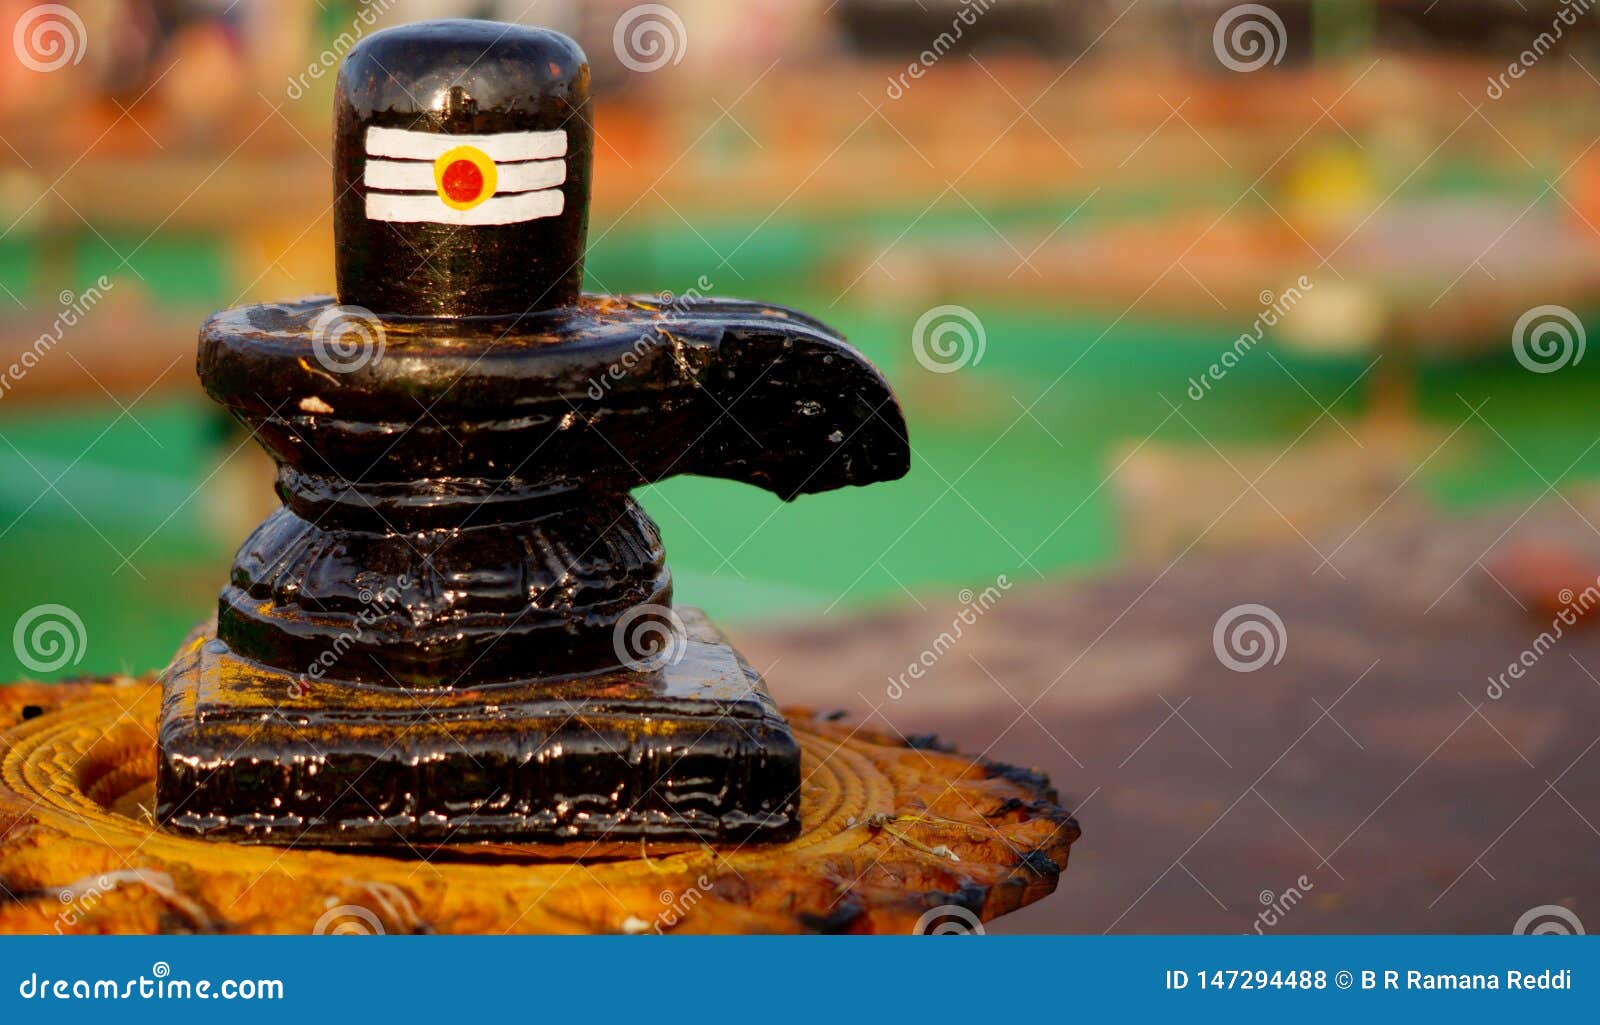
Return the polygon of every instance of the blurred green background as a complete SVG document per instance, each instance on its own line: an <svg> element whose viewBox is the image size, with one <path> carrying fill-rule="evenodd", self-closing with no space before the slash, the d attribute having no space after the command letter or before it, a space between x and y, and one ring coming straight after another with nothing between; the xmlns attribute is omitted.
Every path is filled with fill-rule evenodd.
<svg viewBox="0 0 1600 1025"><path fill-rule="evenodd" d="M806 615L880 602L911 602L918 591L950 592L1008 571L1017 579L1107 565L1119 556L1115 503L1104 479L1114 447L1130 438L1192 442L1192 428L1167 416L1162 394L1180 402L1199 352L1217 351L1234 341L1226 330L1128 318L1109 330L1110 317L1067 316L1000 303L973 305L987 329L987 354L962 385L996 399L970 417L955 418L933 402L910 404L915 456L911 475L894 484L811 496L787 505L760 491L721 481L679 478L645 490L641 499L663 530L681 599L733 623ZM78 672L138 672L162 665L184 632L207 613L233 548L207 531L197 496L222 444L233 447L210 410L191 399L158 398L125 414L108 402L23 411L0 420L0 577L12 584L0 593L0 622L10 623L41 601L64 604L80 613L91 639ZM1587 449L1590 438L1560 425L1591 420L1600 380L1584 365L1550 379L1519 373L1509 350L1468 361L1427 365L1420 374L1420 416L1447 430L1461 421L1463 397L1474 402L1495 391L1486 413L1533 467L1476 425L1456 442L1464 458L1431 462L1417 481L1428 496L1453 509L1536 493L1577 459L1570 481L1600 474L1600 450ZM1203 406L1190 419L1214 441L1289 443L1321 410L1271 363L1258 360L1230 375L1228 405ZM592 257L595 276L621 292L692 287L672 280L673 267L698 265L694 235L663 232L607 239ZM914 361L905 324L846 301L827 316L900 387L931 375ZM1319 359L1288 353L1279 357L1319 400L1343 418L1360 415L1362 359ZM747 293L813 311L829 299L775 276L751 282ZM182 239L147 264L149 277L193 288ZM815 224L772 233L776 263ZM7 645L0 653L5 676L26 676ZM1032 416L1014 425L1013 399L1032 406ZM725 230L740 238L754 225L737 223ZM640 250L664 255L641 262Z"/></svg>
<svg viewBox="0 0 1600 1025"><path fill-rule="evenodd" d="M673 479L641 495L664 532L680 599L735 625L838 614L991 582L1090 572L1127 558L1168 559L1201 531L1182 523L1144 544L1145 526L1216 482L1184 477L1238 453L1342 445L1355 461L1394 455L1406 497L1455 511L1594 479L1600 460L1589 436L1600 378L1593 358L1552 373L1527 373L1506 340L1517 315L1536 301L1567 304L1588 321L1596 294L1587 272L1553 282L1533 260L1490 275L1486 255L1505 237L1534 251L1593 255L1591 160L1571 96L1584 89L1591 34L1574 32L1563 53L1482 118L1485 75L1499 66L1486 13L1518 25L1517 6L1486 4L1437 20L1395 18L1422 5L1307 3L1273 5L1312 41L1272 72L1297 84L1276 94L1204 65L1188 21L1159 3L1103 41L1084 37L1067 5L1024 5L968 36L901 100L884 86L951 17L941 4L792 5L771 25L727 29L709 5L683 4L694 58L655 73L627 73L611 54L607 5L554 4L527 18L579 33L595 62L601 147L588 277L597 292L684 292L706 275L716 292L795 306L833 323L882 368L905 402L915 447L912 474L892 484L783 502L718 480ZM154 670L210 607L247 519L217 511L268 502L260 466L231 480L241 440L198 394L188 352L201 316L224 305L328 290L326 78L291 100L284 87L356 23L358 4L114 4L90 17L91 38L132 38L56 75L11 69L0 125L10 151L0 187L0 305L15 305L4 343L14 359L55 315L63 288L80 295L104 274L118 286L0 405L0 627L44 602L68 606L86 625L82 659L48 675ZM1295 337L1270 335L1204 402L1185 397L1192 381L1252 324L1262 265L1287 282L1304 273L1339 300ZM919 364L911 342L918 315L937 303L961 303L983 327L983 356L949 375ZM395 4L383 22L444 13L506 14L493 4ZM1459 122L1448 146L1410 174L1423 125ZM1340 537L1378 503L1354 497L1348 514L1305 526ZM29 675L10 644L0 646L0 679ZM1464 228L1449 203L1499 212ZM1121 480L1120 470L1152 473L1150 488ZM1391 214L1418 210L1422 234ZM1478 16L1482 39L1460 32Z"/></svg>

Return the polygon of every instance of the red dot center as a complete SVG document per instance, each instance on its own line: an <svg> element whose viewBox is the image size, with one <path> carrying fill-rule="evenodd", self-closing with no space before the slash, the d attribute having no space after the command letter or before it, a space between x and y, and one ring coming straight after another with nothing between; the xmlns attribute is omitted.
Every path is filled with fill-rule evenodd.
<svg viewBox="0 0 1600 1025"><path fill-rule="evenodd" d="M484 177L482 171L471 160L459 159L450 163L446 168L441 179L443 191L450 200L460 203L470 202L480 197L484 186Z"/></svg>

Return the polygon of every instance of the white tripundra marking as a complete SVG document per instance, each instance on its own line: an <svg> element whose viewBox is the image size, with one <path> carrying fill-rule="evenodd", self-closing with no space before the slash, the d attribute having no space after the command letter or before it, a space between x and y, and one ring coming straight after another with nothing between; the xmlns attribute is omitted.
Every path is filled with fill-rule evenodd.
<svg viewBox="0 0 1600 1025"><path fill-rule="evenodd" d="M493 197L472 208L462 210L449 207L436 196L423 194L368 193L365 213L369 219L396 222L423 222L465 226L477 226L513 223L560 215L564 208L564 194L558 190L541 191Z"/></svg>
<svg viewBox="0 0 1600 1025"><path fill-rule="evenodd" d="M366 137L367 162L363 170L366 216L372 220L437 223L461 226L499 225L557 216L564 211L564 193L558 188L566 182L567 134L563 131L459 135L370 127Z"/></svg>
<svg viewBox="0 0 1600 1025"><path fill-rule="evenodd" d="M492 134L447 134L376 127L368 127L366 141L367 156L432 161L450 149L460 146L470 146L482 150L492 161L505 162L557 158L566 156L568 145L567 133L562 130L513 132Z"/></svg>

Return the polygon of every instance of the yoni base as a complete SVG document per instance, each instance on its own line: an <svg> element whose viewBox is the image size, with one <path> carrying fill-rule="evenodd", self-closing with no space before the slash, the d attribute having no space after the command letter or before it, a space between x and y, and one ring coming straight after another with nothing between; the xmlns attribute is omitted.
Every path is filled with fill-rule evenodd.
<svg viewBox="0 0 1600 1025"><path fill-rule="evenodd" d="M390 688L296 677L238 657L206 627L189 639L163 677L156 817L167 830L243 842L377 847L443 843L602 840L787 841L799 834L800 748L757 674L696 610L679 610L689 629L684 657L654 673L625 672L452 691Z"/></svg>

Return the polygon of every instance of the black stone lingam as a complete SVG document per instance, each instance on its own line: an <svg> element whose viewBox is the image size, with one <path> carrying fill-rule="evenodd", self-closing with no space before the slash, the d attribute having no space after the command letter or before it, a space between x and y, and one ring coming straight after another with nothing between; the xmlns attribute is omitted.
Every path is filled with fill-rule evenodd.
<svg viewBox="0 0 1600 1025"><path fill-rule="evenodd" d="M629 490L683 472L748 482L785 498L901 477L909 466L905 423L891 390L871 365L823 324L793 311L747 302L691 297L635 298L579 294L592 158L587 62L577 44L555 32L477 21L439 21L386 30L363 40L344 61L337 83L335 169L338 300L324 297L215 313L201 328L198 371L207 392L245 424L278 464L280 507L240 547L215 620L188 640L165 674L156 816L169 829L242 841L383 846L493 840L784 840L799 831L798 746L759 677L694 609L676 610L658 531Z"/></svg>

